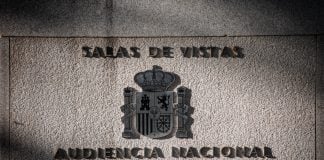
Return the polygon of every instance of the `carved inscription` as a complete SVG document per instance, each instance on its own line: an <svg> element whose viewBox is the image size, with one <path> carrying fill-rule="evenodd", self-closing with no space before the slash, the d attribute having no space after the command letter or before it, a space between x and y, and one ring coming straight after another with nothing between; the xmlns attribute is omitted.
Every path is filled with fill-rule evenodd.
<svg viewBox="0 0 324 160"><path fill-rule="evenodd" d="M227 58L244 58L243 48L237 46L231 47L224 47L222 48L213 46L209 47L201 46L199 47L194 46L190 47L182 47L178 48L183 57L188 58L220 58L218 57ZM91 58L140 58L142 53L140 48L136 47L131 47L127 48L121 46L117 48L110 47L110 46L106 47L102 47L94 46L96 47L83 46L82 49L84 57ZM175 53L176 49L168 46L162 47L148 47L148 56L154 58L174 58Z"/></svg>
<svg viewBox="0 0 324 160"><path fill-rule="evenodd" d="M79 148L69 148L67 150L60 148L57 151L53 159L97 159L95 158L104 159L135 159L133 158L142 159L146 158L149 159L153 159L160 158L158 159L166 158L163 150L157 147L149 148L145 147L143 148L136 147L132 148L96 148L98 149L86 148L81 149ZM171 156L174 158L196 158L194 159L201 158L218 158L222 157L235 158L272 158L270 159L276 158L273 154L272 149L268 147L261 148L257 147L234 147L224 147L220 148L216 147L200 147L202 148L190 147L186 148L182 147L171 147Z"/></svg>

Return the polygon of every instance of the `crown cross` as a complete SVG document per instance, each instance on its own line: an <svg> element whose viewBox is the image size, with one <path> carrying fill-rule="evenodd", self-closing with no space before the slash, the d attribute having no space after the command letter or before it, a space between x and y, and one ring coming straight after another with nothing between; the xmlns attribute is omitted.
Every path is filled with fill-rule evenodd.
<svg viewBox="0 0 324 160"><path fill-rule="evenodd" d="M134 78L135 82L145 91L165 91L173 84L175 80L175 76L173 73L167 72L162 71L162 68L158 66L154 65L152 70L148 70L144 72L137 73Z"/></svg>

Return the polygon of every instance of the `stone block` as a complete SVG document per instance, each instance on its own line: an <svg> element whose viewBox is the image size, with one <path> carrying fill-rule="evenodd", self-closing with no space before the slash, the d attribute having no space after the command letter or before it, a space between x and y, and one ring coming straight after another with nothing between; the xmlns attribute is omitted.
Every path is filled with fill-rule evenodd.
<svg viewBox="0 0 324 160"><path fill-rule="evenodd" d="M66 148L144 147L160 147L164 152L166 157L170 160L172 147L237 146L266 146L272 148L274 156L278 159L315 159L315 94L316 46L317 40L315 36L290 36L286 37L278 36L255 37L153 38L12 38L10 42L10 93L11 98L10 113L10 141L13 148L11 155L13 159L52 159L58 148ZM123 113L120 109L124 102L123 95L123 89L129 86L141 91L134 81L135 74L152 68L153 65L159 65L166 71L176 73L181 79L181 85L192 90L191 106L195 108L192 117L194 121L192 128L193 137L189 139L181 139L174 137L162 140L148 138L144 136L133 140L122 138L123 126L121 119ZM180 47L192 47L190 46L242 47L245 58L187 58L182 55ZM116 52L119 46L127 48L135 46L140 48L141 58L87 58L82 50L84 46L92 47L97 46L101 47L112 46ZM174 58L156 58L148 57L151 46L156 47L168 46L174 48Z"/></svg>

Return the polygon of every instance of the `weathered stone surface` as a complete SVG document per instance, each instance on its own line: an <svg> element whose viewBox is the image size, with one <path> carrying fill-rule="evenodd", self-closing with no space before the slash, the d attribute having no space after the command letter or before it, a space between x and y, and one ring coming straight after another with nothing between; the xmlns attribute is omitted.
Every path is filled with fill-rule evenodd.
<svg viewBox="0 0 324 160"><path fill-rule="evenodd" d="M245 0L241 1L203 0L127 0L106 0L102 1L70 0L41 1L35 0L30 1L14 0L4 0L0 2L0 34L7 36L91 36L97 37L114 36L213 36L236 35L284 35L307 34L315 34L323 31L318 22L321 21L319 0L308 1L304 0L290 0L282 1L278 0L270 1Z"/></svg>
<svg viewBox="0 0 324 160"><path fill-rule="evenodd" d="M236 35L280 35L303 34L317 33L316 28L318 19L319 1L307 1L301 0L295 1L291 0L287 1L265 1L249 0L237 1L189 0L185 1L177 0L167 0L161 1L157 0L153 1L149 0L132 1L124 0L114 0L113 25L114 29L112 33L123 36L175 36L213 36Z"/></svg>
<svg viewBox="0 0 324 160"><path fill-rule="evenodd" d="M9 38L0 38L0 159L8 159L9 153Z"/></svg>
<svg viewBox="0 0 324 160"><path fill-rule="evenodd" d="M319 36L318 41L318 47L317 70L317 74L316 79L317 77L316 86L316 123L316 133L317 151L317 160L324 159L324 82L324 38L323 36Z"/></svg>
<svg viewBox="0 0 324 160"><path fill-rule="evenodd" d="M11 53L11 110L10 136L13 147L12 157L19 159L52 159L57 148L80 147L89 147L94 148L103 147L131 147L135 146L146 147L158 146L162 148L166 157L171 157L171 147L208 146L267 146L272 148L277 159L315 159L315 100L316 36L297 36L284 37L276 36L274 37L245 37L235 38L231 37L183 38L102 38L95 39L87 38L12 38L10 47ZM140 89L133 80L135 73L149 69L154 65L160 65L164 70L173 72L181 76L181 85L188 87L192 90L191 104L194 108L193 138L188 140L173 138L162 140L154 140L144 137L135 140L131 140L122 138L123 125L120 119L123 115L119 107L123 105L123 88L129 86ZM214 45L219 47L230 46L239 46L243 48L246 55L244 59L210 58L185 58L181 56L180 47L205 45L206 46ZM91 46L137 47L141 48L142 58L132 58L107 59L101 58L84 58L81 48L86 45ZM174 48L175 58L160 58L155 59L148 57L148 50L150 46L170 46Z"/></svg>
<svg viewBox="0 0 324 160"><path fill-rule="evenodd" d="M4 0L0 2L0 34L6 36L105 36L109 35L112 27L112 15L111 17L112 10L111 6L112 4L111 0L90 0L92 1L84 0L57 0L53 1L41 0L33 0L29 1L17 0Z"/></svg>

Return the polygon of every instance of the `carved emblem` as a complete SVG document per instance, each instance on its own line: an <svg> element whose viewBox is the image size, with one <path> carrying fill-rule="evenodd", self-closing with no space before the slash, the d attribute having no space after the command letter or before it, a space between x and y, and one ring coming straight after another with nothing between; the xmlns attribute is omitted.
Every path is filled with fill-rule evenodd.
<svg viewBox="0 0 324 160"><path fill-rule="evenodd" d="M193 112L193 108L190 105L190 101L191 91L185 87L179 87L176 92L172 91L180 80L176 74L162 71L162 68L154 65L152 70L148 70L144 72L137 73L134 78L135 82L142 88L143 92L137 92L134 88L128 87L124 89L124 105L120 108L124 114L122 121L124 124L124 130L122 134L123 137L132 139L137 138L141 135L156 139L171 138L176 132L176 137L181 138L192 138L191 128L190 128L193 121L190 116Z"/></svg>

